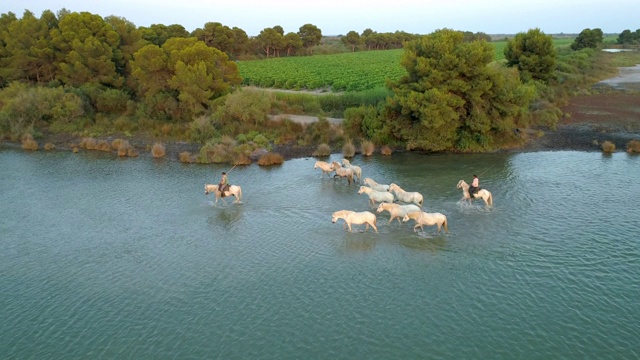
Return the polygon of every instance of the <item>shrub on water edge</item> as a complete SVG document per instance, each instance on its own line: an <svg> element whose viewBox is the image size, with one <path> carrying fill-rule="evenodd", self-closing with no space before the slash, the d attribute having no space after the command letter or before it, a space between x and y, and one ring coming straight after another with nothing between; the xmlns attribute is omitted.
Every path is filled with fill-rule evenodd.
<svg viewBox="0 0 640 360"><path fill-rule="evenodd" d="M137 157L139 154L137 150L133 147L131 146L127 151L127 156L130 157Z"/></svg>
<svg viewBox="0 0 640 360"><path fill-rule="evenodd" d="M331 148L328 144L324 143L323 143L319 145L318 145L317 149L311 154L314 156L321 157L325 157L331 155Z"/></svg>
<svg viewBox="0 0 640 360"><path fill-rule="evenodd" d="M373 142L369 140L362 140L361 143L361 152L363 156L370 156L374 153L375 149L375 146Z"/></svg>
<svg viewBox="0 0 640 360"><path fill-rule="evenodd" d="M342 150L344 158L350 158L354 156L356 152L356 148L352 141L350 140L348 140L343 146Z"/></svg>
<svg viewBox="0 0 640 360"><path fill-rule="evenodd" d="M119 156L123 157L128 155L128 152L132 147L128 141L126 140L122 140L119 145L118 149L117 150Z"/></svg>
<svg viewBox="0 0 640 360"><path fill-rule="evenodd" d="M95 138L91 137L85 137L84 139L83 137L79 145L81 149L82 148L83 148L87 150L93 150L96 148L97 142Z"/></svg>
<svg viewBox="0 0 640 360"><path fill-rule="evenodd" d="M284 161L284 159L281 154L269 152L261 156L258 161L258 165L263 166L269 166L278 164L282 164Z"/></svg>
<svg viewBox="0 0 640 360"><path fill-rule="evenodd" d="M607 140L608 141L604 141L601 146L603 152L610 153L614 152L615 150L615 144Z"/></svg>
<svg viewBox="0 0 640 360"><path fill-rule="evenodd" d="M32 135L30 134L25 134L22 138L22 148L26 150L31 150L33 151L38 150L38 143L34 140Z"/></svg>
<svg viewBox="0 0 640 360"><path fill-rule="evenodd" d="M383 147L382 145L381 151L380 149L381 154L386 155L391 155L393 151L389 146L385 145Z"/></svg>
<svg viewBox="0 0 640 360"><path fill-rule="evenodd" d="M179 154L179 161L182 163L193 163L194 161L194 160L191 153L187 151L184 151Z"/></svg>
<svg viewBox="0 0 640 360"><path fill-rule="evenodd" d="M640 153L640 141L638 140L632 140L627 143L626 149L628 153Z"/></svg>
<svg viewBox="0 0 640 360"><path fill-rule="evenodd" d="M95 150L105 151L106 152L110 152L112 149L111 145L105 140L98 140L95 146Z"/></svg>
<svg viewBox="0 0 640 360"><path fill-rule="evenodd" d="M151 152L153 157L156 158L160 158L165 156L166 154L165 146L161 143L155 143L152 148Z"/></svg>
<svg viewBox="0 0 640 360"><path fill-rule="evenodd" d="M112 149L117 151L124 140L122 139L116 138L118 139L114 139L111 144L112 148Z"/></svg>
<svg viewBox="0 0 640 360"><path fill-rule="evenodd" d="M52 143L49 142L45 144L44 147L45 150L48 151L55 149L55 145Z"/></svg>
<svg viewBox="0 0 640 360"><path fill-rule="evenodd" d="M79 152L79 148L76 146L75 145L72 149L73 153L77 153Z"/></svg>

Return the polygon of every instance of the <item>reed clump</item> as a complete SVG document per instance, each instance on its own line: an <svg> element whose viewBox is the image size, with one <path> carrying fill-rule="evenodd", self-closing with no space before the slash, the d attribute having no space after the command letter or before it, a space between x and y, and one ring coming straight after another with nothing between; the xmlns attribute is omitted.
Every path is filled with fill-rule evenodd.
<svg viewBox="0 0 640 360"><path fill-rule="evenodd" d="M326 143L321 143L312 154L313 156L320 157L325 157L331 155L331 146Z"/></svg>
<svg viewBox="0 0 640 360"><path fill-rule="evenodd" d="M39 147L37 141L36 142L31 134L25 134L22 138L22 148L26 150L36 151Z"/></svg>
<svg viewBox="0 0 640 360"><path fill-rule="evenodd" d="M154 143L153 147L152 145L151 153L154 158L161 158L165 156L166 155L166 151L165 146L161 143Z"/></svg>
<svg viewBox="0 0 640 360"><path fill-rule="evenodd" d="M115 138L111 143L112 149L117 151L124 140L119 138Z"/></svg>
<svg viewBox="0 0 640 360"><path fill-rule="evenodd" d="M640 141L636 140L632 140L627 143L626 150L629 153L640 153Z"/></svg>
<svg viewBox="0 0 640 360"><path fill-rule="evenodd" d="M117 151L119 156L123 157L127 156L128 157L137 157L138 153L132 145L127 140L123 140L120 144Z"/></svg>
<svg viewBox="0 0 640 360"><path fill-rule="evenodd" d="M369 140L364 140L362 141L361 142L361 152L363 156L372 156L375 150L375 146L373 142Z"/></svg>
<svg viewBox="0 0 640 360"><path fill-rule="evenodd" d="M270 166L274 165L281 164L285 161L284 160L283 156L277 153L269 152L260 157L257 163L261 166Z"/></svg>
<svg viewBox="0 0 640 360"><path fill-rule="evenodd" d="M55 149L55 144L51 143L52 142L47 142L46 144L45 142L44 149L46 151L50 151Z"/></svg>
<svg viewBox="0 0 640 360"><path fill-rule="evenodd" d="M179 161L182 163L191 163L195 162L195 160L191 153L187 151L184 151L179 154Z"/></svg>
<svg viewBox="0 0 640 360"><path fill-rule="evenodd" d="M602 151L606 153L613 153L615 150L615 144L610 141L607 140L602 143L601 146Z"/></svg>
<svg viewBox="0 0 640 360"><path fill-rule="evenodd" d="M92 150L96 149L97 143L96 139L92 137L85 137L84 139L83 137L79 145L81 149L82 148L88 150Z"/></svg>
<svg viewBox="0 0 640 360"><path fill-rule="evenodd" d="M343 145L342 152L344 157L347 158L351 158L355 155L356 151L356 147L355 146L351 140L349 140Z"/></svg>
<svg viewBox="0 0 640 360"><path fill-rule="evenodd" d="M95 146L95 150L104 151L104 152L108 152L112 151L111 145L105 140L98 140Z"/></svg>
<svg viewBox="0 0 640 360"><path fill-rule="evenodd" d="M388 156L392 154L393 152L392 148L387 145L383 145L385 146L382 146L380 152L382 153L380 154L386 155Z"/></svg>

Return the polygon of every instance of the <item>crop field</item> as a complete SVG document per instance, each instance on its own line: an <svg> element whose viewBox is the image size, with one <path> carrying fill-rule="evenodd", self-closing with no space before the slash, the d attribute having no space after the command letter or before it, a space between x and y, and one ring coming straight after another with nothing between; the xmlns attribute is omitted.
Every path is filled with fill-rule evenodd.
<svg viewBox="0 0 640 360"><path fill-rule="evenodd" d="M284 57L261 60L243 61L238 62L240 75L243 79L243 84L259 87L298 90L313 90L322 89L327 91L340 92L347 91L352 92L384 87L388 79L395 81L405 74L405 69L400 66L400 59L403 53L402 49L390 50L365 51L327 55ZM495 61L504 60L504 49L507 43L506 41L491 42L495 49ZM555 47L571 44L574 40L570 38L554 39Z"/></svg>

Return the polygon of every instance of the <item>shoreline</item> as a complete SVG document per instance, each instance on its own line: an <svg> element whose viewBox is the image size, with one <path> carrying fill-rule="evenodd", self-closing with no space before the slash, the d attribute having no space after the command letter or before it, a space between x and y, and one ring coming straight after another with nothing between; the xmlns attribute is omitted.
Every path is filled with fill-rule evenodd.
<svg viewBox="0 0 640 360"><path fill-rule="evenodd" d="M602 152L601 143L608 140L616 145L615 152L625 152L627 143L632 140L640 140L640 129L631 130L621 126L601 124L581 123L575 123L558 125L556 130L527 130L525 135L528 139L525 144L519 147L508 149L499 149L493 152L523 153L528 152L551 151L571 151ZM40 140L38 151L73 151L72 144L80 142L81 138L67 135L57 134ZM273 148L272 152L282 155L285 161L294 159L311 157L317 146L280 145ZM163 158L170 161L179 161L179 154L185 150L193 154L197 154L201 145L187 142L179 141L177 142L163 142L166 154ZM152 158L151 147L158 141L136 136L126 138L138 152L140 157L147 157ZM20 142L5 141L0 142L0 150L5 147L22 149ZM44 150L44 145L47 141L56 145L54 150ZM99 150L80 149L79 153ZM401 149L395 149L394 152L406 152ZM114 136L104 140L111 140L118 138ZM116 156L116 151L110 151Z"/></svg>

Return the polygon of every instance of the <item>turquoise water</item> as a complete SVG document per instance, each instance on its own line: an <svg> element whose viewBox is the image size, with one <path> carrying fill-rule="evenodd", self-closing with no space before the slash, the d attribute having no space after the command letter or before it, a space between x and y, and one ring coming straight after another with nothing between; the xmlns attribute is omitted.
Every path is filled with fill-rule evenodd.
<svg viewBox="0 0 640 360"><path fill-rule="evenodd" d="M640 157L619 153L551 152L479 155L436 155L396 154L390 157L354 158L351 163L362 166L364 175L382 183L396 182L407 191L419 191L425 196L425 211L445 213L449 220L450 233L436 235L435 226L414 234L411 224L387 224L388 213L378 214L379 233L345 232L342 223L331 224L333 210L372 210L356 186L321 178L312 158L287 161L280 167L262 168L256 165L232 170L229 182L243 186L243 204L214 204L211 196L204 195L203 183L215 183L225 166L188 165L148 158L122 159L106 154L34 153L5 149L0 156L0 355L8 359L91 358L179 359L226 358L414 359L418 358L533 359L568 358L640 358L640 209L638 205ZM459 203L462 193L454 187L458 181L482 172L481 185L493 193L495 206L488 210L479 201L470 206Z"/></svg>

